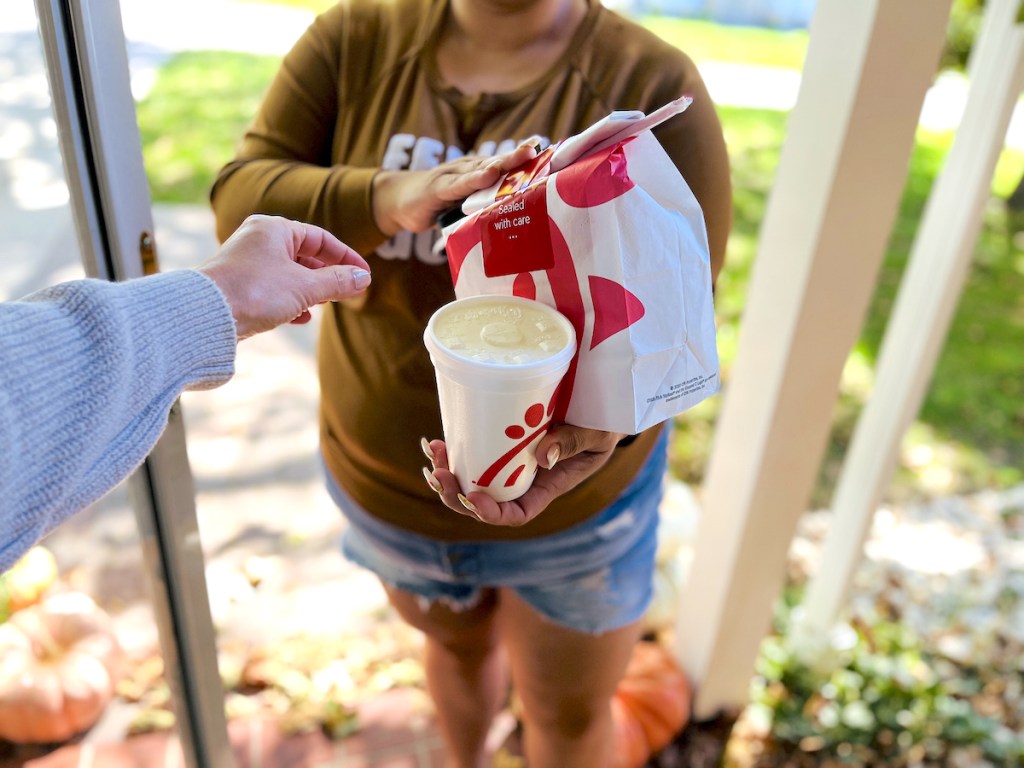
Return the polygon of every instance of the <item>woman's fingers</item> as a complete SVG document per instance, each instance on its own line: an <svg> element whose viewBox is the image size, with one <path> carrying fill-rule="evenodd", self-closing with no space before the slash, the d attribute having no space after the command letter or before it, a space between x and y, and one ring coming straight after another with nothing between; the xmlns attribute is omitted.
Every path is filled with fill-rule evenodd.
<svg viewBox="0 0 1024 768"><path fill-rule="evenodd" d="M382 171L375 175L373 183L373 209L375 221L382 232L390 237L402 229L414 232L424 231L433 226L437 216L474 193L492 186L505 174L535 157L539 143L531 139L510 152L492 157L467 156L444 163L430 170L416 171Z"/></svg>
<svg viewBox="0 0 1024 768"><path fill-rule="evenodd" d="M437 196L447 203L456 202L475 192L493 185L505 174L536 157L538 144L528 142L521 143L515 150L491 158L477 157L464 157L439 166L434 170Z"/></svg>
<svg viewBox="0 0 1024 768"><path fill-rule="evenodd" d="M425 438L421 438L421 448L430 465L423 468L424 479L430 489L436 493L447 506L455 511L468 516L475 517L474 512L460 502L461 490L457 479L448 468L448 463L445 443L440 440L429 441Z"/></svg>
<svg viewBox="0 0 1024 768"><path fill-rule="evenodd" d="M525 524L543 512L553 500L574 488L601 468L611 455L622 434L563 425L551 431L536 447L540 469L530 489L518 499L499 503L483 492L462 493L457 479L449 467L445 443L440 440L422 441L421 446L431 465L430 469L424 468L425 480L447 506L455 511L493 525L517 526Z"/></svg>

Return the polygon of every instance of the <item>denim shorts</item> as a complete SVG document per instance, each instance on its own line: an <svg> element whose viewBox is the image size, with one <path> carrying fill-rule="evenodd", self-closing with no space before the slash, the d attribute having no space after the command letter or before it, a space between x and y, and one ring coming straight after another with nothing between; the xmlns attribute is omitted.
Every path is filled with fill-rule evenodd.
<svg viewBox="0 0 1024 768"><path fill-rule="evenodd" d="M507 587L543 616L557 624L586 634L599 634L628 625L642 617L651 600L660 503L667 464L667 428L633 481L612 504L595 516L561 532L528 540L467 542L443 542L395 527L375 518L356 505L327 473L329 492L349 521L342 538L342 551L348 559L374 572L383 582L420 597L424 609L437 600L456 610L474 606L485 588Z"/></svg>

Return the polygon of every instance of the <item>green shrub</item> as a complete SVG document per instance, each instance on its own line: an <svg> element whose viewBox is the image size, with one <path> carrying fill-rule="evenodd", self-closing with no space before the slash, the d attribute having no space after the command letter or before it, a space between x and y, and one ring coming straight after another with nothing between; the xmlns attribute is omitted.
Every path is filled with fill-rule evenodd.
<svg viewBox="0 0 1024 768"><path fill-rule="evenodd" d="M972 765L982 765L982 759L999 766L1016 766L1024 763L1024 739L1018 729L1020 713L1002 697L1007 677L1018 673L1013 669L963 666L923 648L919 639L905 625L888 617L840 625L829 638L794 636L790 609L783 604L776 614L776 632L763 643L752 693L752 704L771 725L765 746L767 753L811 755L817 765L828 759L855 765L895 766L965 764L955 762L958 750L973 758Z"/></svg>
<svg viewBox="0 0 1024 768"><path fill-rule="evenodd" d="M984 0L954 0L951 11L946 44L943 52L942 66L946 68L962 69L965 67L981 26L984 10Z"/></svg>

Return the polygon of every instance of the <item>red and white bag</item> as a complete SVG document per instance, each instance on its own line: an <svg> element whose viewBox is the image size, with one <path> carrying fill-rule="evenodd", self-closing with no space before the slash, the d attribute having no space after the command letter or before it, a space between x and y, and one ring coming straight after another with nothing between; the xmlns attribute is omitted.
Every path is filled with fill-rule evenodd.
<svg viewBox="0 0 1024 768"><path fill-rule="evenodd" d="M462 207L466 217L444 229L445 246L457 298L484 294L513 295L536 299L562 312L576 328L578 351L561 386L554 419L578 426L634 434L670 418L714 394L720 386L708 243L702 210L687 184L650 129L686 109L692 100L685 96L646 116L641 112L615 112L583 132L545 150L535 160L504 177L494 188L470 197Z"/></svg>

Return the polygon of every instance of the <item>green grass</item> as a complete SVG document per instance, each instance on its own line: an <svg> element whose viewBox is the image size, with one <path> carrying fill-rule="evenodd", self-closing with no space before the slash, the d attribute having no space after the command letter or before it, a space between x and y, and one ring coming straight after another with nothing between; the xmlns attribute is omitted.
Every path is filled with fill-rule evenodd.
<svg viewBox="0 0 1024 768"><path fill-rule="evenodd" d="M809 36L805 30L782 31L749 27L727 26L705 21L656 16L650 16L638 20L646 27L685 52L696 61L711 60L795 69L802 69Z"/></svg>
<svg viewBox="0 0 1024 768"><path fill-rule="evenodd" d="M187 52L176 55L162 68L150 93L136 106L144 159L153 199L160 202L201 202L206 200L217 170L232 158L235 147L255 113L263 93L279 64L279 57L220 52Z"/></svg>
<svg viewBox="0 0 1024 768"><path fill-rule="evenodd" d="M1024 154L1006 149L1000 159L972 266L919 418L903 444L907 455L915 445L928 445L929 463L902 462L888 496L896 499L1008 486L1024 481L1024 385L1021 360L1024 347L1024 257L1009 236L1007 217L1001 201L1013 188L1024 169ZM917 136L901 204L863 332L844 374L826 457L814 493L813 504L827 504L870 383L884 333L928 195L953 140L953 134L932 134L922 131ZM786 115L778 112L723 108L721 114L731 152L736 220L716 301L724 382L728 381L760 225L785 132ZM712 430L722 398L716 398L679 417L672 464L677 476L699 482L707 461Z"/></svg>
<svg viewBox="0 0 1024 768"><path fill-rule="evenodd" d="M1008 237L1006 216L1000 199L1012 190L1024 169L1024 154L1007 150L1001 157L969 278L920 416L904 443L907 450L923 444L931 461L905 462L898 472L889 495L894 498L1007 486L1024 480L1024 379L1020 360L1024 344L1024 258ZM278 63L278 58L226 53L184 53L173 58L161 72L151 93L137 106L145 160L155 201L205 203L216 170L230 159ZM786 130L786 113L722 107L721 115L731 153L735 194L735 223L716 301L724 381L728 382L759 231ZM872 370L925 202L953 137L920 132L914 149L902 202L863 333L844 374L826 459L814 495L814 504L826 504L857 416L872 381ZM650 25L691 52L695 59L724 58L783 66L800 66L807 36L672 20L647 20ZM716 415L723 398L717 397L680 416L671 465L678 476L699 482L706 464Z"/></svg>
<svg viewBox="0 0 1024 768"><path fill-rule="evenodd" d="M1024 265L1019 245L1011 239L1002 197L1010 192L1024 170L1024 157L1018 152L1006 150L1001 157L967 281L921 415L919 428L910 440L924 437L953 450L947 457L955 487L999 486L1024 479L1024 382L1021 363L1024 346ZM897 277L906 264L916 224L922 214L928 192L954 136L920 134L913 157L910 176L888 252L886 264L858 348L873 362L878 352L886 320L898 293Z"/></svg>

